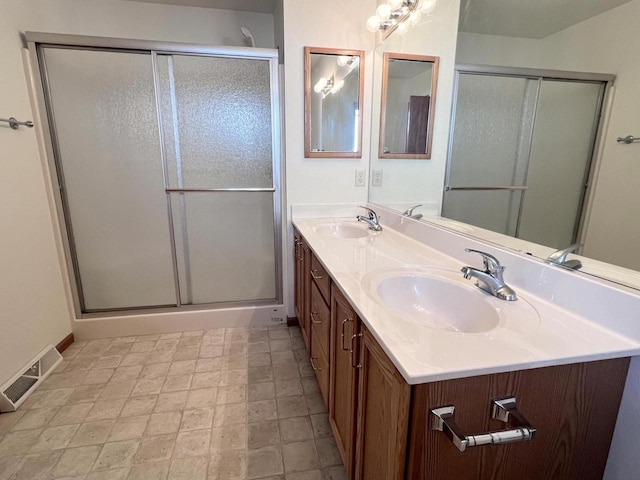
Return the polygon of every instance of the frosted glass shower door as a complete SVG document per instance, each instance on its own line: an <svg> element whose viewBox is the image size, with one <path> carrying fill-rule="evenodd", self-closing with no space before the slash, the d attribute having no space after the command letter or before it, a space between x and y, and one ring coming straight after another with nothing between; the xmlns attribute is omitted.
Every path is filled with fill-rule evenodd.
<svg viewBox="0 0 640 480"><path fill-rule="evenodd" d="M505 234L515 235L524 185L537 93L537 79L517 77L459 73L452 145L448 169L448 184L445 188L443 207L443 216Z"/></svg>
<svg viewBox="0 0 640 480"><path fill-rule="evenodd" d="M61 189L82 312L142 307L176 305L176 297L166 199L158 134L151 54L64 48L45 47L40 50L41 59L46 62L49 110L54 143L57 147L57 171Z"/></svg>
<svg viewBox="0 0 640 480"><path fill-rule="evenodd" d="M181 304L273 301L278 296L276 250L278 205L274 169L274 140L271 67L267 59L233 58L174 54L156 56L167 175L167 190L171 198L171 210L175 240Z"/></svg>
<svg viewBox="0 0 640 480"><path fill-rule="evenodd" d="M575 242L579 224L585 190L600 112L600 105L604 88L602 82L590 82L543 80L541 86L527 178L528 189L523 201L518 237L537 243L558 248L563 248Z"/></svg>
<svg viewBox="0 0 640 480"><path fill-rule="evenodd" d="M527 77L516 74L504 76L500 74L459 72L457 96L448 171L448 184L444 189L443 216L555 248L563 248L576 241L605 86L604 82L549 78L541 76Z"/></svg>

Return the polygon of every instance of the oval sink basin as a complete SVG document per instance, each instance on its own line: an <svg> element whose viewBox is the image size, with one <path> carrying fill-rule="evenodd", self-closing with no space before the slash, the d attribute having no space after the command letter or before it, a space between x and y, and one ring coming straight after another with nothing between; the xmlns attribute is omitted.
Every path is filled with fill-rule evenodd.
<svg viewBox="0 0 640 480"><path fill-rule="evenodd" d="M377 285L377 292L381 301L390 308L403 313L417 321L429 324L435 328L439 328L468 333L476 333L489 331L497 327L500 321L500 316L494 307L487 302L483 296L473 291L469 292L466 285L447 280L443 278L413 275L386 278Z"/></svg>
<svg viewBox="0 0 640 480"><path fill-rule="evenodd" d="M539 314L529 303L522 299L512 302L500 300L482 291L470 281L464 280L461 273L447 270L435 269L416 271L401 269L371 273L363 279L363 286L378 303L393 311L394 315L410 322L431 328L471 334L488 332L507 326L516 331L522 333L539 324Z"/></svg>
<svg viewBox="0 0 640 480"><path fill-rule="evenodd" d="M355 224L341 223L333 223L320 226L315 229L316 233L336 238L363 238L368 236L368 231L366 227Z"/></svg>

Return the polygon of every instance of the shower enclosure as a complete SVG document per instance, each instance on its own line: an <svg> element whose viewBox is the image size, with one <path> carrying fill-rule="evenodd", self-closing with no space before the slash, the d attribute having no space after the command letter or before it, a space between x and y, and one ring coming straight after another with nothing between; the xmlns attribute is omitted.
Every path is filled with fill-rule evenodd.
<svg viewBox="0 0 640 480"><path fill-rule="evenodd" d="M32 51L36 53L46 107L60 213L78 313L89 314L146 309L268 305L282 302L281 248L280 127L276 52L262 49L197 47L89 37L27 34Z"/></svg>
<svg viewBox="0 0 640 480"><path fill-rule="evenodd" d="M611 76L489 67L457 66L456 71L456 90L443 204L443 216L533 242L562 249L578 240L593 154L607 82Z"/></svg>

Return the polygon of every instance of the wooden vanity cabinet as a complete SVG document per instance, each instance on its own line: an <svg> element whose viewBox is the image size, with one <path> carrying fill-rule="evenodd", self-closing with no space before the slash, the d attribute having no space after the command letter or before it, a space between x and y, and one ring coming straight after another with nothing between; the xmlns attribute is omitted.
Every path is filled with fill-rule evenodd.
<svg viewBox="0 0 640 480"><path fill-rule="evenodd" d="M350 480L579 480L598 480L602 478L615 425L629 364L628 358L579 363L433 382L410 386L372 335L360 321L353 308L296 231L296 308L323 398L328 407L330 423ZM461 453L443 432L431 429L431 409L448 406L455 406L455 420L466 436L508 429L514 426L490 418L493 401L515 396L518 410L536 430L534 440L518 443L472 447Z"/></svg>
<svg viewBox="0 0 640 480"><path fill-rule="evenodd" d="M355 471L355 480L400 480L404 478L409 422L409 411L411 388L367 329L363 325L360 346L360 365L358 399Z"/></svg>
<svg viewBox="0 0 640 480"><path fill-rule="evenodd" d="M359 343L360 321L356 313L337 286L332 283L331 290L331 343L332 361L330 366L331 378L330 398L328 407L330 424L347 472L347 478L353 478L354 464L357 399L358 383Z"/></svg>

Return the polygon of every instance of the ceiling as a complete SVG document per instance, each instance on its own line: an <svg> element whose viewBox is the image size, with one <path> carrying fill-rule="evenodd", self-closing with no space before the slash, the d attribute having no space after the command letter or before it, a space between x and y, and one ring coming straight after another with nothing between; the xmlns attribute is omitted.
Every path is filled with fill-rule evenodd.
<svg viewBox="0 0 640 480"><path fill-rule="evenodd" d="M220 9L252 12L261 13L274 13L274 6L275 0L127 0L133 1L183 6L200 7Z"/></svg>
<svg viewBox="0 0 640 480"><path fill-rule="evenodd" d="M631 0L462 0L461 5L459 25L460 31L464 32L528 38L544 38L627 2Z"/></svg>

